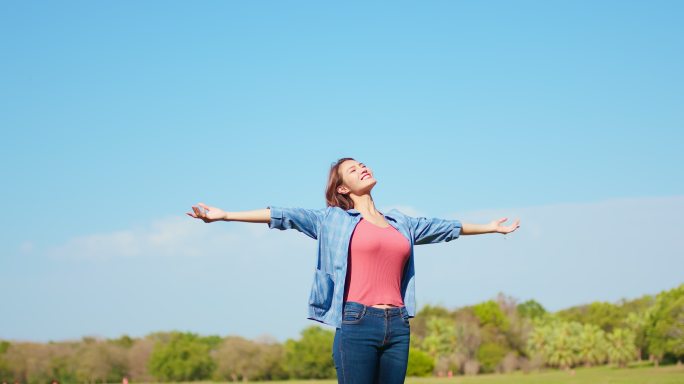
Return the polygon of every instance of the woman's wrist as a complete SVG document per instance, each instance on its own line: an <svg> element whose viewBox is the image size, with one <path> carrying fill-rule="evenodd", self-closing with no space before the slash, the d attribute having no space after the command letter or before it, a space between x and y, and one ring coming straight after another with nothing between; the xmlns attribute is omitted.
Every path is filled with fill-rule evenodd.
<svg viewBox="0 0 684 384"><path fill-rule="evenodd" d="M498 233L498 223L494 222L489 225L490 228L489 231L491 233Z"/></svg>

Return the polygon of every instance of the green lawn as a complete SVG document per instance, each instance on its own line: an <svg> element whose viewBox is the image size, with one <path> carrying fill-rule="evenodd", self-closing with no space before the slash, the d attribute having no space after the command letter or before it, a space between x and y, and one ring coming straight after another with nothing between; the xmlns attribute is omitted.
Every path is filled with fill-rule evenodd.
<svg viewBox="0 0 684 384"><path fill-rule="evenodd" d="M406 384L444 384L448 383L459 384L684 384L684 367L671 366L630 368L620 369L603 366L594 368L578 368L574 370L574 375L563 371L556 371L538 372L526 374L519 372L511 374L491 374L472 377L457 376L453 378L410 378L406 379ZM300 384L336 384L337 380L315 380L299 381L286 381L277 383Z"/></svg>

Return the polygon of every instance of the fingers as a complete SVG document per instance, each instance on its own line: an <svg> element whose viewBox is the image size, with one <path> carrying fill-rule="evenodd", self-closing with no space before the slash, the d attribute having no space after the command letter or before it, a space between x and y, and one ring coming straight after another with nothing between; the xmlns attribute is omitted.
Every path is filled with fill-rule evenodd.
<svg viewBox="0 0 684 384"><path fill-rule="evenodd" d="M520 227L520 221L521 220L517 219L516 220L513 224L506 226L500 225L498 231L497 232L504 234L504 235L512 232L516 230ZM500 224L507 220L509 218L503 218L498 220Z"/></svg>
<svg viewBox="0 0 684 384"><path fill-rule="evenodd" d="M514 231L520 227L519 222L520 224L520 220L518 218L515 223L510 226L506 227L507 232L505 233L509 233Z"/></svg>
<svg viewBox="0 0 684 384"><path fill-rule="evenodd" d="M503 228L506 234L507 233L511 232L520 227L520 221L519 219L515 219L517 220L512 224L508 226L503 227ZM509 219L507 218L501 218L503 219L499 219L499 225Z"/></svg>
<svg viewBox="0 0 684 384"><path fill-rule="evenodd" d="M190 213L186 213L190 216L194 218L198 218L204 220L206 219L206 213L196 206L192 206L192 210L194 211L194 214Z"/></svg>
<svg viewBox="0 0 684 384"><path fill-rule="evenodd" d="M206 205L205 204L200 202L199 204L198 202L198 205L207 210L210 210L210 207Z"/></svg>
<svg viewBox="0 0 684 384"><path fill-rule="evenodd" d="M201 211L198 207L194 206L192 208L197 216L200 217L202 216L202 212Z"/></svg>

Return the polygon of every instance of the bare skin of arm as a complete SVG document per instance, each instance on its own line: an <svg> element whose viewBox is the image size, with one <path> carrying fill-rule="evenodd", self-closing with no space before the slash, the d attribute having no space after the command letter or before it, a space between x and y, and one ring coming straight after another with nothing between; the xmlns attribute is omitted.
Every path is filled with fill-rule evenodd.
<svg viewBox="0 0 684 384"><path fill-rule="evenodd" d="M219 208L208 206L200 202L197 206L192 206L193 212L185 212L188 216L202 220L206 223L210 223L216 221L235 221L257 223L270 223L270 209L268 208L255 210L232 212L227 212Z"/></svg>
<svg viewBox="0 0 684 384"><path fill-rule="evenodd" d="M516 220L516 222L508 226L504 226L503 224L508 218L501 218L493 221L488 224L480 224L462 223L461 235L470 235L490 233L501 233L506 234L515 231L519 226L520 220Z"/></svg>

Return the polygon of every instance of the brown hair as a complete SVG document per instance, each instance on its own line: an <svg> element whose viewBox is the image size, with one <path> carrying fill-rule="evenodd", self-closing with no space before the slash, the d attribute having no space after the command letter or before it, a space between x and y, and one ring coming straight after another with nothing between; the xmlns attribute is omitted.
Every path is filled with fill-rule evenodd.
<svg viewBox="0 0 684 384"><path fill-rule="evenodd" d="M354 204L351 198L347 195L338 193L337 189L342 183L342 178L339 172L339 168L342 163L347 160L356 160L349 157L344 158L341 158L331 165L326 191L326 198L327 206L339 207L346 210L354 208Z"/></svg>

